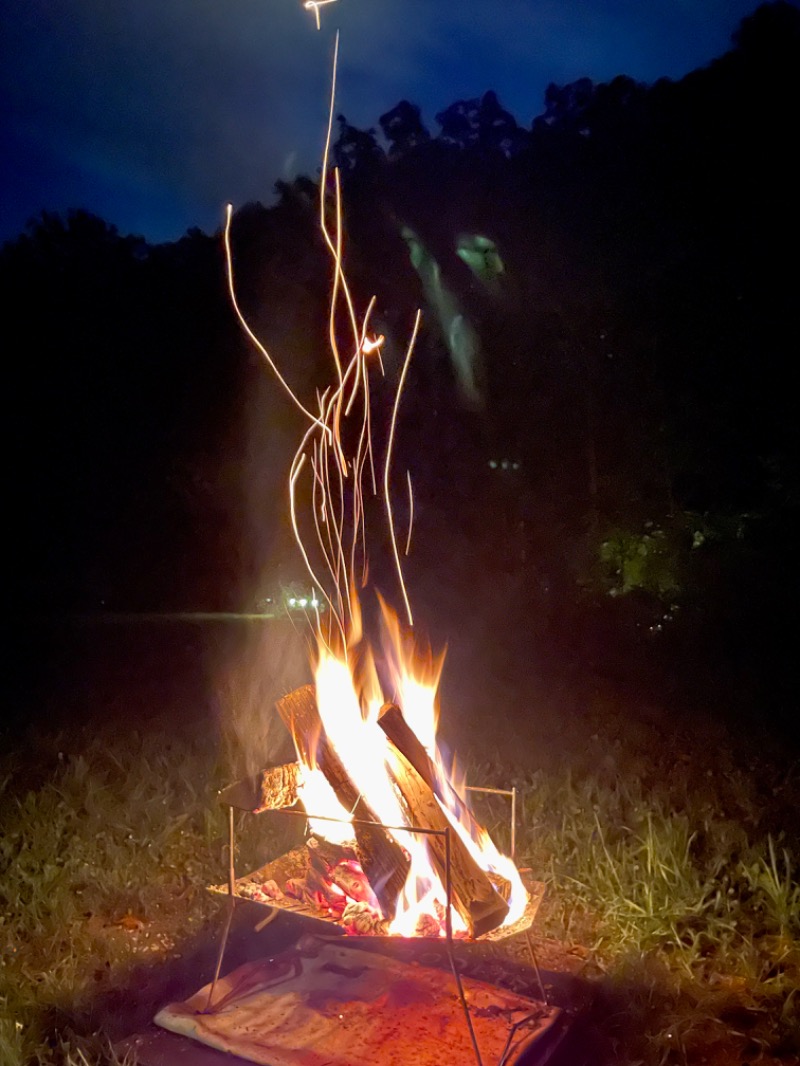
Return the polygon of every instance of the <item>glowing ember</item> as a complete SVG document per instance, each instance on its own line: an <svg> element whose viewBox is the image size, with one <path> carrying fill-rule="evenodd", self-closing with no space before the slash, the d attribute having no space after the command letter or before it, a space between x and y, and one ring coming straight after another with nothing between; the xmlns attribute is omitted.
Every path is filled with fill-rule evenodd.
<svg viewBox="0 0 800 1066"><path fill-rule="evenodd" d="M366 356L378 352L385 342L385 338L382 334L375 338L366 337L362 343L361 350Z"/></svg>

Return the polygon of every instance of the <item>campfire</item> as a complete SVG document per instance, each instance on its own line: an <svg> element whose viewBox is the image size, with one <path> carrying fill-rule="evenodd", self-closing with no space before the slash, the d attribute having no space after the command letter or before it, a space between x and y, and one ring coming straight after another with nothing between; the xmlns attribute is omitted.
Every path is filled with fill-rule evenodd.
<svg viewBox="0 0 800 1066"><path fill-rule="evenodd" d="M335 376L310 409L292 390L242 314L236 299L229 206L224 239L231 301L242 326L308 424L289 472L289 506L293 532L315 591L308 603L315 639L314 682L285 695L275 706L294 743L297 761L268 768L220 793L229 815L228 881L211 889L227 896L228 908L212 981L186 1001L165 1006L154 1019L161 1030L271 1066L305 1066L312 1061L344 1066L399 1062L488 1061L510 1066L540 1044L547 1062L563 1034L560 1009L549 1006L528 933L544 888L529 893L513 861L516 790L471 789L504 794L511 799L511 857L502 854L473 814L466 785L458 780L437 745L437 687L445 657L423 653L403 573L391 497L392 457L400 400L420 322L418 311L393 399L379 487L371 405L377 377L385 378L380 338L368 330L374 297L360 319L343 268L341 194L337 169L330 187L327 161L334 107L336 58L320 188L320 228L332 258L333 276L328 332ZM540 1002L463 974L455 960L454 940L493 939L524 931L542 995ZM405 621L381 599L381 638L374 646L365 636L360 599L368 578L366 490L383 503ZM308 822L305 844L243 876L235 876L235 808L257 815L266 812L300 815ZM307 933L291 948L246 962L223 975L222 964L235 919L253 938L282 911L303 915L354 937L392 938L389 944ZM455 991L444 989L440 958L425 966L397 958L398 950L423 944L426 955L437 954L446 953ZM134 1047L154 1054L153 1063L193 1057L194 1050L160 1042L157 1035ZM404 553L410 550L414 508L411 474L406 470L409 507ZM340 333L350 331L348 358L341 358ZM252 902L269 910L254 924ZM331 0L308 1L319 22L319 7Z"/></svg>
<svg viewBox="0 0 800 1066"><path fill-rule="evenodd" d="M324 613L316 604L309 620L316 632L315 682L278 702L277 709L294 741L298 762L265 771L253 786L254 794L237 804L252 810L287 810L299 803L307 814L311 838L297 869L289 861L268 866L228 889L273 906L304 907L341 924L348 933L417 936L477 937L520 920L529 898L512 859L502 855L474 817L465 792L452 777L436 743L436 692L443 659L421 654L402 566L392 502L392 459L400 401L420 323L418 311L394 392L383 457L373 443L373 396L387 379L381 354L384 338L369 331L375 297L360 317L343 265L341 188L338 169L328 172L328 149L334 109L336 59L335 55L328 133L320 183L320 230L331 257L333 273L328 328L333 377L326 388L317 391L315 411L293 392L263 344L251 330L237 302L231 236L232 209L228 208L225 242L230 298L242 326L308 424L289 471L289 504L293 532L311 580L324 598ZM368 578L367 491L382 502L405 619L403 623L381 598L382 638L376 653L364 636L359 595ZM409 510L404 553L410 550L414 510L411 473L406 471Z"/></svg>
<svg viewBox="0 0 800 1066"><path fill-rule="evenodd" d="M309 835L306 845L231 883L237 896L338 924L350 935L434 936L476 937L517 926L527 910L528 893L511 858L502 855L473 815L464 790L455 787L432 738L427 748L409 722L403 703L375 702L365 718L344 663L333 660L317 667L326 681L297 690L277 703L278 712L294 737L299 761L265 770L251 780L239 783L221 793L225 803L254 812L292 810L300 803L308 819ZM430 698L426 686L409 679L418 712ZM350 742L336 744L338 728ZM341 706L352 716L348 723ZM514 790L506 793L515 802ZM334 728L327 724L333 714Z"/></svg>
<svg viewBox="0 0 800 1066"><path fill-rule="evenodd" d="M213 982L184 1004L167 1006L155 1019L161 1027L261 1062L279 1061L286 1066L309 1060L295 1051L276 1058L280 1037L294 1049L309 1043L331 1063L396 1062L397 1043L405 1039L415 1062L442 1061L443 1050L464 1062L470 1047L477 1066L483 1066L487 1052L500 1064L516 1062L525 1050L549 1040L547 1055L562 1037L557 1027L561 1011L548 1005L528 933L544 889L529 894L512 859L501 854L469 809L466 786L458 788L436 745L436 687L442 663L414 654L414 645L384 604L384 629L391 634L389 681L355 635L361 616L354 601L348 648L334 651L334 641L320 639L314 684L301 687L277 702L277 712L294 738L297 761L268 768L220 793L229 810L229 883L212 890L226 893L229 907ZM395 961L389 955L351 954L326 937L299 942L299 955L261 960L221 978L221 965L237 902L242 899L268 906L268 916L252 925L257 934L282 910L337 926L351 937L394 937L410 947L416 938L435 938L446 950L457 995L438 993L443 971ZM462 976L454 958L455 939L493 939L524 931L543 997L539 1003ZM237 879L235 872L234 811L237 807L256 815L266 812L298 813L308 821L306 844ZM516 791L485 789L510 795L513 843ZM463 1031L453 1024L460 1009L466 1024ZM338 1055L344 1025L346 1051ZM390 685L395 698L387 699L384 685ZM359 1037L347 1035L350 1023Z"/></svg>
<svg viewBox="0 0 800 1066"><path fill-rule="evenodd" d="M341 196L338 171L334 170L332 206L327 161L334 107L336 57L320 190L320 229L332 257L333 277L328 331L335 377L317 396L314 411L294 393L243 316L236 299L231 240L232 210L228 208L225 242L230 298L243 327L308 423L289 472L289 508L293 531L314 590L306 605L315 638L313 682L279 699L275 709L294 742L296 761L271 767L222 791L220 797L228 806L228 884L210 887L228 898L213 979L187 1000L162 1007L154 1019L158 1030L121 1045L149 1062L200 1061L194 1044L272 1066L355 1066L474 1061L512 1066L541 1049L540 1063L549 1062L565 1031L561 1009L548 1004L529 931L543 893L543 885L525 886L513 861L516 790L471 789L504 794L511 800L511 856L503 856L471 810L466 783L459 780L437 744L437 688L445 657L424 652L403 574L391 495L392 457L400 400L420 322L417 314L394 394L383 456L373 445L372 392L385 374L381 356L382 338L369 332L374 297L359 320L343 267ZM541 994L539 1001L463 972L456 960L456 940L494 939L524 932ZM301 816L308 825L304 844L241 877L235 874L235 808L257 815L267 812ZM378 594L381 610L380 638L371 643L362 622L361 598L368 588L368 527L365 491L382 502L405 619L401 619ZM324 925L281 951L270 948L223 973L223 962L229 943L236 951L244 932L250 947L280 912L296 913ZM414 508L411 474L405 471L409 505L404 554L410 550ZM352 336L347 359L339 352L343 327ZM424 952L427 961L401 958L404 950Z"/></svg>

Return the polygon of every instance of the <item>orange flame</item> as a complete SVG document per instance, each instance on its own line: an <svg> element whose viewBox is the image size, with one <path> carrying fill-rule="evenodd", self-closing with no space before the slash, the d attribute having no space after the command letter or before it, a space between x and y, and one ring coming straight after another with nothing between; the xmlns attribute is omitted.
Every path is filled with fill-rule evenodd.
<svg viewBox="0 0 800 1066"><path fill-rule="evenodd" d="M385 602L380 599L383 627L381 650L382 683L371 648L364 642L358 598L351 592L352 628L347 641L348 653L319 641L315 671L317 702L325 734L358 791L411 860L410 871L388 932L395 935L445 935L446 890L430 859L426 835L403 831L412 828L398 794L396 752L377 722L382 705L388 700L394 701L436 767L439 803L452 827L481 868L501 875L511 883L510 909L504 925L519 919L528 897L512 859L502 855L484 829L471 836L470 828L475 826L443 760L436 741L438 717L437 690L445 655L421 651ZM323 791L310 769L305 775L300 793L307 810L313 814L347 818L330 790ZM312 821L314 832L339 844L354 836L352 825ZM462 920L454 908L450 916L455 933L466 931ZM309 745L295 741L301 761Z"/></svg>

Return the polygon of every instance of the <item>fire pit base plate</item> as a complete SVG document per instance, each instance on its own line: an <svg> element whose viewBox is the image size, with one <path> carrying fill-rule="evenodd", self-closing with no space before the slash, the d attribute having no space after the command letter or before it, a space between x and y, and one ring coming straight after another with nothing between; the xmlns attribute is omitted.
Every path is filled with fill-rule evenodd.
<svg viewBox="0 0 800 1066"><path fill-rule="evenodd" d="M396 1066L413 1061L418 1066L439 1066L444 1061L469 1064L474 1058L468 1028L453 978L434 968L407 963L372 951L366 953L347 939L304 936L292 947L274 956L242 965L219 981L209 1010L209 985L183 1003L169 1005L157 1014L157 1025L216 1049L265 1066L309 1066L322 1060L334 1066ZM537 1061L528 1054L538 1042L556 1040L562 1010L465 976L463 982L473 1027L485 1063L518 1064Z"/></svg>

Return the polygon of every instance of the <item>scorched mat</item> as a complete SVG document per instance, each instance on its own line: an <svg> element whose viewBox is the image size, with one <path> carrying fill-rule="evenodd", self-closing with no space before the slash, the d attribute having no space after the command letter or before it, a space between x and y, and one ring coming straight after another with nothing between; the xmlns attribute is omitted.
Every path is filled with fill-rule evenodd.
<svg viewBox="0 0 800 1066"><path fill-rule="evenodd" d="M185 1002L164 1007L154 1019L159 1026L264 1066L405 1066L440 1066L443 1062L468 1065L476 1060L453 974L351 947L340 938L330 939L308 935L280 954L243 965L217 982L212 1003L208 1008L209 984ZM463 985L479 1049L485 1066L517 1063L522 1053L552 1028L561 1010L464 976Z"/></svg>

